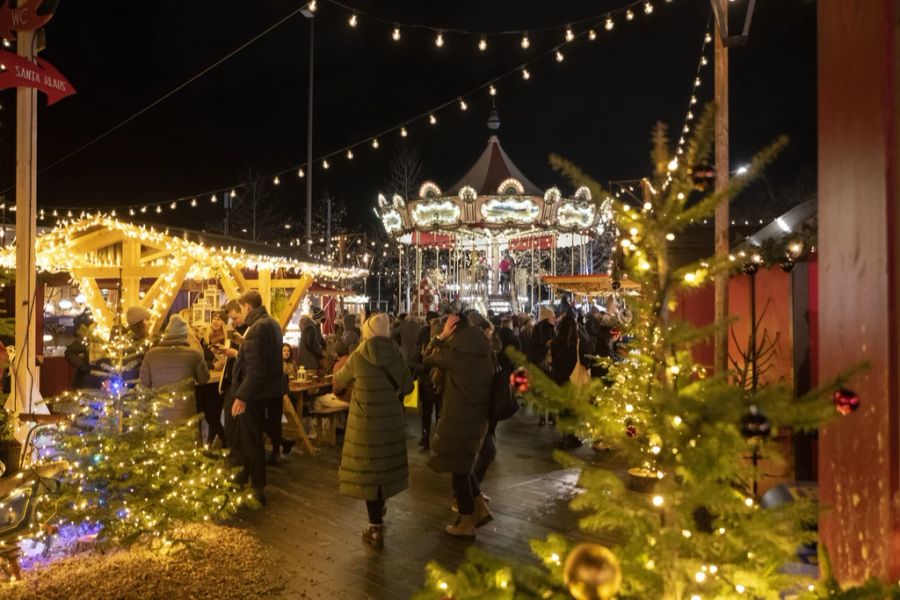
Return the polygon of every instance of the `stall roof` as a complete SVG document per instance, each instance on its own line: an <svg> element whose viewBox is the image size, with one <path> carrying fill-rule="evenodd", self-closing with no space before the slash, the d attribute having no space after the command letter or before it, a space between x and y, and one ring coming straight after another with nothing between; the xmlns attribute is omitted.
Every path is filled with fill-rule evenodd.
<svg viewBox="0 0 900 600"><path fill-rule="evenodd" d="M593 296L607 295L613 291L613 279L607 274L593 274L591 275L568 275L546 276L542 279L545 284L556 286L572 293ZM620 284L620 290L636 292L640 290L640 285L628 279L615 280Z"/></svg>

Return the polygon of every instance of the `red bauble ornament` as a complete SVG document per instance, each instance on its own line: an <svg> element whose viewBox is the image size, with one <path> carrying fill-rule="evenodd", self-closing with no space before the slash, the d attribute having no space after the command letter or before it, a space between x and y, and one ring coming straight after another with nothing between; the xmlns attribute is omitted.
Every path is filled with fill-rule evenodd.
<svg viewBox="0 0 900 600"><path fill-rule="evenodd" d="M526 393L529 389L530 385L528 373L526 369L522 367L520 367L513 372L510 376L510 384L517 393L522 394Z"/></svg>
<svg viewBox="0 0 900 600"><path fill-rule="evenodd" d="M860 402L858 395L854 392L846 388L841 388L833 393L833 399L836 410L842 415L847 416L858 409Z"/></svg>
<svg viewBox="0 0 900 600"><path fill-rule="evenodd" d="M637 428L633 425L630 424L626 426L625 432L628 438L633 438L637 436Z"/></svg>

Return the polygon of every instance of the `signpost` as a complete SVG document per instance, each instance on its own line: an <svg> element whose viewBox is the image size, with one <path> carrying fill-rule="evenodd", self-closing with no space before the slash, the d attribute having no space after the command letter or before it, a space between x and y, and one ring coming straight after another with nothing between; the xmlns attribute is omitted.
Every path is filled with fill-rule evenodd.
<svg viewBox="0 0 900 600"><path fill-rule="evenodd" d="M45 14L38 13L43 0L20 0L15 7L11 6L12 0L7 0L0 8L0 34L10 40L17 31L17 54L0 51L0 89L17 87L16 208L15 354L11 366L12 392L6 406L16 412L34 412L36 400L40 400L35 351L38 296L37 292L35 243L36 233L36 192L37 92L42 90L47 96L49 105L76 92L70 83L50 64L37 58L36 30L46 24L53 16L52 10Z"/></svg>

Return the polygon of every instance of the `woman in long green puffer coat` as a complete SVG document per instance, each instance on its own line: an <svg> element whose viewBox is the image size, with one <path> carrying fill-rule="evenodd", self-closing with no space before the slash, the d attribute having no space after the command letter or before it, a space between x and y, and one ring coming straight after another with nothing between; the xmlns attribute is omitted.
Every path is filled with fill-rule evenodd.
<svg viewBox="0 0 900 600"><path fill-rule="evenodd" d="M441 334L432 341L423 358L425 364L443 371L442 408L435 435L431 445L433 453L428 465L435 471L452 474L452 486L457 501L460 518L455 524L447 526L446 531L452 535L462 537L474 537L476 527L489 521L492 517L472 472L474 464L488 429L494 366L490 344L480 327L470 325L484 320L478 313L470 313L465 319L456 314L449 316Z"/></svg>
<svg viewBox="0 0 900 600"><path fill-rule="evenodd" d="M368 319L362 326L363 340L334 378L334 391L339 392L353 384L353 389L339 473L341 495L365 500L369 516L369 525L363 534L363 540L376 547L383 545L383 519L386 499L408 488L408 468L405 420L402 396L413 392L413 383L411 374L398 346L390 337L390 323L386 314L376 314Z"/></svg>

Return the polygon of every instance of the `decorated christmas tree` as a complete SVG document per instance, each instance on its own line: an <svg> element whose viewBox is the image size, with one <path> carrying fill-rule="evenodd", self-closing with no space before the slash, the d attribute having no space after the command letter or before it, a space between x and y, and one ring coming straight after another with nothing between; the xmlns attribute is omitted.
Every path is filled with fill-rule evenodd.
<svg viewBox="0 0 900 600"><path fill-rule="evenodd" d="M133 387L123 378L135 372L138 354L145 350L146 343L134 341L128 332L114 331L110 340L104 344L103 384L100 390L79 390L52 401L57 410L69 413L70 419L58 428L44 462L64 460L68 463L55 496L38 514L35 531L52 532L56 525L92 523L99 542L114 544L147 543L165 549L178 541L179 526L189 522L200 522L229 517L244 503L252 503L249 494L242 494L232 482L234 473L226 467L222 452L199 446L199 415L181 424L166 423L159 418L159 411L171 405L175 396L184 393L176 389L149 389L138 385Z"/></svg>
<svg viewBox="0 0 900 600"><path fill-rule="evenodd" d="M741 268L742 257L703 260L675 268L668 262L667 245L693 223L711 215L718 203L735 196L773 159L786 141L779 140L756 156L746 174L732 180L728 189L705 194L697 189L693 173L710 158L714 110L708 109L698 123L693 138L681 155L671 156L664 126L655 130L652 157L654 177L644 182L645 198L640 206L616 202L615 211L619 236L613 278L628 278L640 285L640 296L628 300L634 320L620 325L627 340L621 360L605 362L607 374L582 387L556 385L538 369L528 365L530 401L561 414L559 429L606 443L630 467L627 476L577 461L566 453L556 456L564 465L581 467L580 492L570 504L581 516L580 527L588 540L595 534L617 541L608 548L588 542L576 546L558 534L531 545L544 568L511 565L473 549L466 562L455 574L430 563L423 598L610 598L682 600L708 598L778 598L787 591L825 597L839 593L834 582L819 583L785 569L801 545L815 542L816 504L809 497L763 509L756 494L757 461L785 462L781 447L768 441L777 432L810 430L836 414L831 395L852 372L799 399L786 385L749 386L726 373L713 375L693 358L692 349L727 322L700 328L675 318L681 291L708 284L718 272ZM608 197L598 184L564 159L551 157L552 163L578 186L587 185L595 199Z"/></svg>

